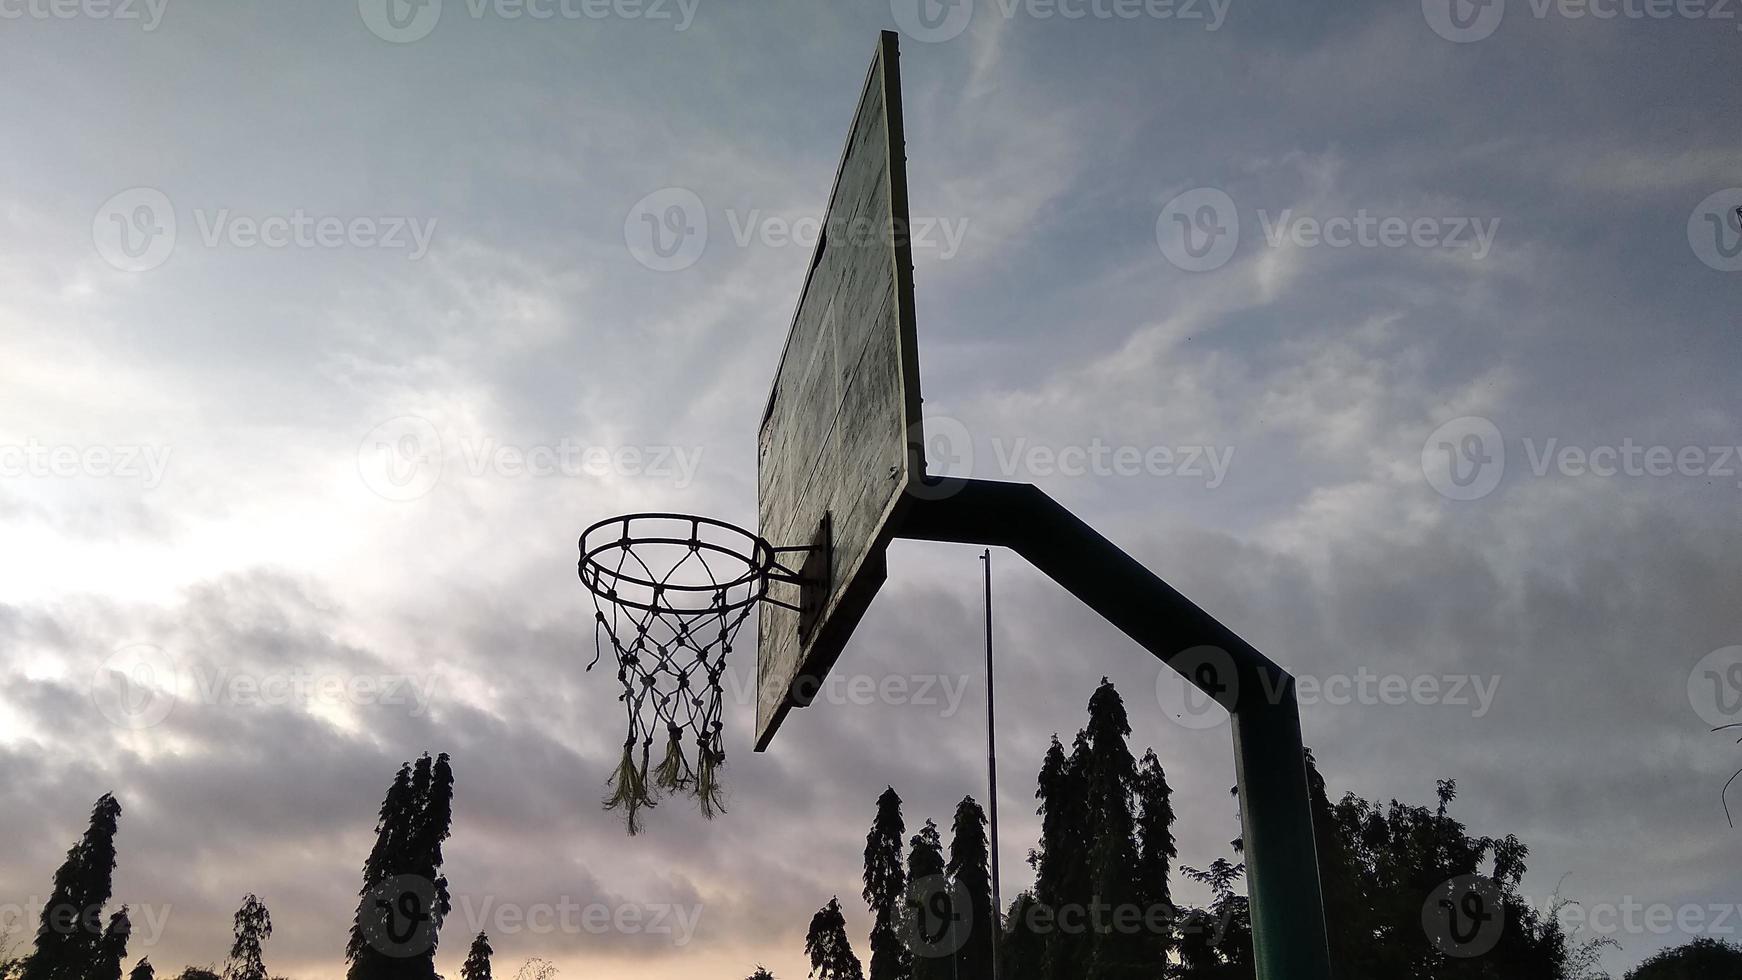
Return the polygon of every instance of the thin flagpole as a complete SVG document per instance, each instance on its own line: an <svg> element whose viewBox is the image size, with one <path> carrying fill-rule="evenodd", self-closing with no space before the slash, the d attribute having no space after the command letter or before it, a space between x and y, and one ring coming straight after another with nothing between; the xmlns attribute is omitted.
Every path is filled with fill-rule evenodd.
<svg viewBox="0 0 1742 980"><path fill-rule="evenodd" d="M1003 910L1001 902L998 824L998 800L996 768L995 708L993 660L992 605L990 551L988 547L981 556L984 566L987 742L989 789L989 830L992 913L989 919L995 928L993 939L992 980L998 979L998 948L1002 933L1001 927Z"/></svg>

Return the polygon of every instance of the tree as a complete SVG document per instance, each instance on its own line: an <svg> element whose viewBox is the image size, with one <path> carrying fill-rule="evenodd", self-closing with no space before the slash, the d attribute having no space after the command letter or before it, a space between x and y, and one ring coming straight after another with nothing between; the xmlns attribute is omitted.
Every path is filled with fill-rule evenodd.
<svg viewBox="0 0 1742 980"><path fill-rule="evenodd" d="M1182 968L1179 975L1190 980L1246 980L1255 976L1251 934L1250 906L1247 897L1236 893L1234 887L1245 874L1245 865L1218 858L1207 869L1181 868L1187 877L1210 888L1213 899L1208 909L1190 911L1184 916L1179 945Z"/></svg>
<svg viewBox="0 0 1742 980"><path fill-rule="evenodd" d="M1725 980L1742 975L1742 947L1710 937L1700 937L1680 947L1659 951L1625 975L1625 980Z"/></svg>
<svg viewBox="0 0 1742 980"><path fill-rule="evenodd" d="M869 938L870 951L869 980L908 980L912 973L912 957L900 932L907 882L903 864L903 837L905 829L901 811L901 798L890 786L878 799L875 820L867 837L864 853L863 896L874 918Z"/></svg>
<svg viewBox="0 0 1742 980"><path fill-rule="evenodd" d="M24 961L15 955L15 940L9 936L0 933L0 980L17 980L22 971Z"/></svg>
<svg viewBox="0 0 1742 980"><path fill-rule="evenodd" d="M755 968L754 972L746 980L776 980L771 972L759 963Z"/></svg>
<svg viewBox="0 0 1742 980"><path fill-rule="evenodd" d="M994 941L1001 931L997 926L999 910L994 907L990 893L989 848L986 827L988 818L970 795L959 803L955 813L947 872L952 883L951 893L963 907L957 910L956 917L964 933L954 956L956 980L991 980L995 951Z"/></svg>
<svg viewBox="0 0 1742 980"><path fill-rule="evenodd" d="M919 833L911 838L908 859L907 932L912 952L912 975L915 980L953 980L953 955L957 934L940 835L934 822L928 819Z"/></svg>
<svg viewBox="0 0 1742 980"><path fill-rule="evenodd" d="M122 968L131 931L128 907L124 906L112 915L110 921L99 942L96 957L87 976L89 980L122 980Z"/></svg>
<svg viewBox="0 0 1742 980"><path fill-rule="evenodd" d="M490 958L493 954L493 950L488 940L486 933L481 931L473 940L461 970L462 980L492 980L492 972Z"/></svg>
<svg viewBox="0 0 1742 980"><path fill-rule="evenodd" d="M94 805L85 835L70 850L54 877L51 895L43 907L32 953L23 964L20 980L89 980L105 948L101 914L112 893L112 874L117 861L114 843L121 807L112 794L104 794Z"/></svg>
<svg viewBox="0 0 1742 980"><path fill-rule="evenodd" d="M1068 758L1057 736L1053 737L1040 772L1036 794L1042 819L1041 844L1029 857L1037 872L1034 894L1038 912L1054 922L1060 914L1082 915L1090 899L1087 873L1089 838L1085 802L1085 776L1088 766L1089 749L1085 736L1080 733ZM1052 927L1045 932L1044 953L1035 980L1077 980L1084 974L1083 935Z"/></svg>
<svg viewBox="0 0 1742 980"><path fill-rule="evenodd" d="M823 980L863 980L861 963L852 950L845 929L845 921L837 899L832 898L830 902L816 913L810 924L804 949L811 963L810 976Z"/></svg>
<svg viewBox="0 0 1742 980"><path fill-rule="evenodd" d="M225 980L268 980L268 974L263 962L262 943L272 935L271 917L266 907L253 893L246 895L234 918L234 940L224 972Z"/></svg>
<svg viewBox="0 0 1742 980"><path fill-rule="evenodd" d="M1139 905L1134 875L1138 862L1134 805L1137 779L1136 763L1126 742L1130 729L1124 705L1113 684L1105 677L1090 699L1086 733L1089 755L1084 780L1085 804L1089 839L1088 870L1091 904L1114 910L1129 910ZM1144 937L1141 931L1113 928L1110 922L1091 920L1089 975L1096 978L1119 976L1135 970L1139 975L1152 976L1159 965L1146 962Z"/></svg>
<svg viewBox="0 0 1742 980"><path fill-rule="evenodd" d="M442 844L450 834L453 778L446 753L432 761L426 753L413 765L402 765L382 804L377 821L377 840L363 868L363 885L346 950L349 967L347 980L439 980L433 966L440 926L451 906L447 881L441 874Z"/></svg>
<svg viewBox="0 0 1742 980"><path fill-rule="evenodd" d="M128 980L155 980L155 971L150 962L148 956L138 961L128 975Z"/></svg>
<svg viewBox="0 0 1742 980"><path fill-rule="evenodd" d="M1038 926L1039 903L1032 891L1023 891L1010 903L1005 929L1001 936L997 954L999 966L998 973L1000 980L1039 980L1043 975L1046 935Z"/></svg>
<svg viewBox="0 0 1742 980"><path fill-rule="evenodd" d="M1136 897L1146 911L1158 910L1171 921L1172 912L1171 893L1168 880L1177 851L1172 829L1175 817L1171 801L1171 789L1154 750L1147 750L1141 761L1136 777L1136 793L1139 806L1136 831L1138 852L1134 873ZM1171 943L1170 931L1164 928L1159 934L1147 934L1149 947L1144 956L1150 962L1163 962Z"/></svg>

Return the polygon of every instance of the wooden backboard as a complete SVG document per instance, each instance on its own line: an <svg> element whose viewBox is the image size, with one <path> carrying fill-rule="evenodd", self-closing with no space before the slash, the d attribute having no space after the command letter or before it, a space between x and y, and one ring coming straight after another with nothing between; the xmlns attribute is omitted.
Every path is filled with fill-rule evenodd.
<svg viewBox="0 0 1742 980"><path fill-rule="evenodd" d="M760 606L756 750L765 749L791 707L809 702L885 578L885 549L924 470L897 34L884 32L866 78L829 200L822 231L794 315L759 432L759 533L778 548L827 544L806 562L806 577L824 580L802 597L805 613L766 602ZM791 583L774 582L770 597L800 606L802 590Z"/></svg>

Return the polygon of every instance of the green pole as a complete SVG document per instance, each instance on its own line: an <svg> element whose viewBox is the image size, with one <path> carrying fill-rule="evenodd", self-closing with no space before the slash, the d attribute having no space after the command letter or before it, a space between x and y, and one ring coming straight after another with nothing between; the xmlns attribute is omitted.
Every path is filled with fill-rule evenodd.
<svg viewBox="0 0 1742 980"><path fill-rule="evenodd" d="M1294 678L1236 634L1033 485L946 478L928 481L923 492L912 497L897 537L1010 547L1231 711L1258 980L1330 980L1330 964ZM1201 661L1178 655L1209 646L1224 652L1235 674L1230 696L1229 679L1203 670Z"/></svg>

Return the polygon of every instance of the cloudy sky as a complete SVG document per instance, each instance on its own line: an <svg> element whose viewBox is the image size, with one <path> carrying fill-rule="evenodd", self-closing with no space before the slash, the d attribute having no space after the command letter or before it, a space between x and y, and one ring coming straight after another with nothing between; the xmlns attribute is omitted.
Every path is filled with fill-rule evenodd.
<svg viewBox="0 0 1742 980"><path fill-rule="evenodd" d="M914 680L908 696L795 712L770 753L751 754L752 703L728 705L730 814L710 823L674 802L633 842L598 804L622 734L611 676L589 673L591 604L573 576L575 535L594 519L628 510L679 509L755 524L756 427L877 30L902 29L913 214L933 230L915 249L920 354L937 469L1039 484L1310 684L1302 724L1334 791L1423 802L1449 777L1473 832L1518 835L1531 847L1526 892L1602 910L1615 970L1698 931L1621 910L1657 907L1733 936L1739 849L1718 794L1742 752L1712 726L1742 719L1737 363L1742 363L1742 151L1734 4L1431 0L1300 9L1230 0L1169 4L1025 0L823 2L406 0L0 0L0 143L0 772L0 909L10 939L27 937L56 866L103 791L123 801L115 895L135 908L135 948L163 970L222 961L240 897L258 892L277 922L267 964L295 980L335 978L380 796L402 760L446 750L458 776L447 872L459 899L437 965L455 976L470 930L491 931L501 974L536 955L573 977L740 978L758 961L793 980L809 913L838 893L863 950L858 858L877 793L896 785L913 828L984 788L976 551L900 543L885 588L839 668L844 676ZM1027 882L1034 771L1051 733L1074 733L1096 680L1110 675L1177 788L1182 863L1206 865L1237 835L1227 720L1182 703L1158 663L1012 556L996 556L1005 893ZM547 913L564 904L611 909L611 928L551 930ZM119 699L110 669L151 670L168 698Z"/></svg>

